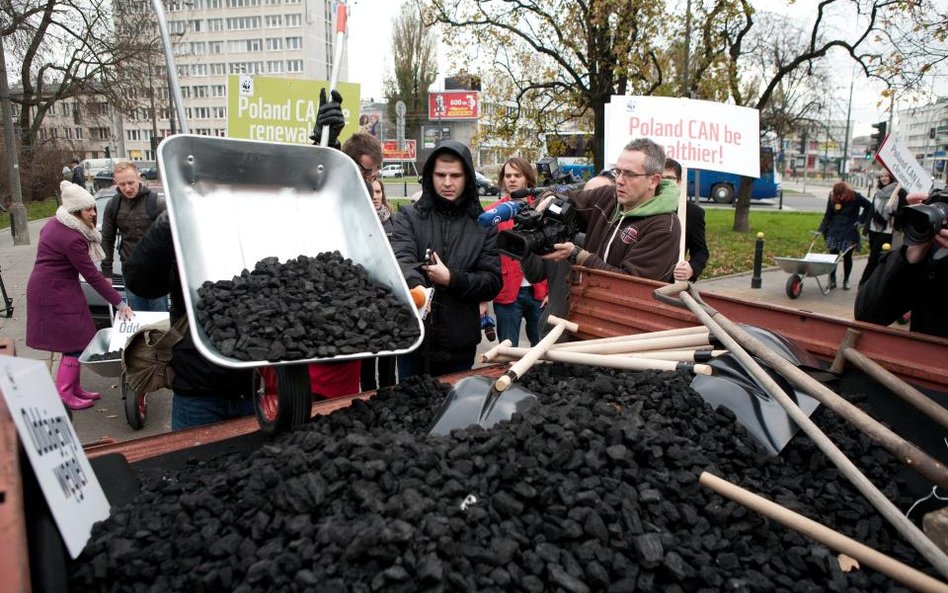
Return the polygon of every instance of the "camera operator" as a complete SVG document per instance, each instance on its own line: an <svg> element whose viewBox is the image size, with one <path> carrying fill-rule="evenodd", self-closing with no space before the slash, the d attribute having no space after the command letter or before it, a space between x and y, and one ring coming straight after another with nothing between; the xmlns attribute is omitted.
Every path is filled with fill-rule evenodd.
<svg viewBox="0 0 948 593"><path fill-rule="evenodd" d="M879 264L859 290L855 305L855 319L862 321L887 325L911 310L911 330L948 338L948 316L944 311L948 289L948 204L944 193L935 190L930 196L920 193L909 194L906 200L910 206L902 210L901 220L907 244L882 256Z"/></svg>
<svg viewBox="0 0 948 593"><path fill-rule="evenodd" d="M678 245L681 233L677 212L679 188L674 182L662 179L665 163L664 149L650 139L638 138L626 144L612 172L617 183L595 189L566 192L576 206L576 216L579 230L586 233L585 248L581 248L570 241L553 245L553 252L540 256L549 261L567 261L589 267L662 281L672 277L678 258ZM545 198L539 209L550 203L551 198Z"/></svg>

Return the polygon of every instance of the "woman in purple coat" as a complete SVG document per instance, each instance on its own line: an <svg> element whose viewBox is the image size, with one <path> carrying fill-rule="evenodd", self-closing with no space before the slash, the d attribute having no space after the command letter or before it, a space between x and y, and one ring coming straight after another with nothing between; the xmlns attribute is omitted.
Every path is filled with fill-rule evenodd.
<svg viewBox="0 0 948 593"><path fill-rule="evenodd" d="M57 209L56 214L41 230L36 259L27 287L27 324L26 343L31 348L62 353L56 380L57 389L64 404L75 411L91 407L100 394L82 389L79 381L80 369L78 357L94 336L96 332L79 280L79 274L107 301L117 308L119 319L131 319L132 311L97 268L104 255L101 245L101 235L95 227L96 211L94 199L85 189L64 180L61 184L62 205Z"/></svg>

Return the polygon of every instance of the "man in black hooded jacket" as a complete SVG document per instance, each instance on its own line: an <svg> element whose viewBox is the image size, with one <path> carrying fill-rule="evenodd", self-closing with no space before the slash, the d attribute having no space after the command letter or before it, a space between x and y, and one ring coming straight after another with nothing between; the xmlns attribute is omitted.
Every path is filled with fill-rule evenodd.
<svg viewBox="0 0 948 593"><path fill-rule="evenodd" d="M413 204L401 208L395 218L391 244L410 289L420 285L434 288L430 311L425 321L426 339L416 352L398 357L399 380L426 373L435 376L468 370L473 366L476 348L481 338L479 304L493 299L501 289L501 270L496 230L483 228L477 224L477 217L483 212L476 189L474 168L469 148L457 142L447 141L437 146L427 160L422 173L422 197ZM431 258L425 264L427 252Z"/></svg>
<svg viewBox="0 0 948 593"><path fill-rule="evenodd" d="M196 349L189 330L180 342L173 347L171 363L175 374L172 383L172 431L253 414L253 371L228 369L209 361ZM164 211L159 215L132 252L123 269L126 285L134 292L146 298L151 298L170 293L171 299L170 320L172 325L182 316L187 314L178 272L168 213Z"/></svg>

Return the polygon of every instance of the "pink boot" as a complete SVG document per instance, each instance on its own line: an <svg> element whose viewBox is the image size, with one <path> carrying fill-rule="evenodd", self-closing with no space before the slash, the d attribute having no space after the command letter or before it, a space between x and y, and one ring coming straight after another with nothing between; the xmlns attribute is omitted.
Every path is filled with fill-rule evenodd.
<svg viewBox="0 0 948 593"><path fill-rule="evenodd" d="M77 371L75 386L72 392L75 396L81 400L96 401L101 398L101 394L97 392L86 391L81 386L80 372L81 368L81 364L77 358L64 355L61 360L61 365L65 364L76 367Z"/></svg>
<svg viewBox="0 0 948 593"><path fill-rule="evenodd" d="M88 408L94 405L92 401L85 400L77 398L74 394L75 387L79 382L79 368L78 363L73 365L69 364L68 358L75 362L75 358L63 356L59 365L56 381L56 386L61 399L66 406L73 410L79 410Z"/></svg>

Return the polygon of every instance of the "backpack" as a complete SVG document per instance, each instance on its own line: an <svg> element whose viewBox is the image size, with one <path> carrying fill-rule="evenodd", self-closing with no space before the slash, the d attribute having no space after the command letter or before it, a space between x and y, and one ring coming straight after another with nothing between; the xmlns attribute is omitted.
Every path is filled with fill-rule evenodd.
<svg viewBox="0 0 948 593"><path fill-rule="evenodd" d="M154 191L150 191L146 196L146 211L147 215L152 222L160 215L161 211L159 210L160 206L159 197ZM111 216L113 228L118 228L117 219L121 196L117 194L109 201L106 208L106 212Z"/></svg>

